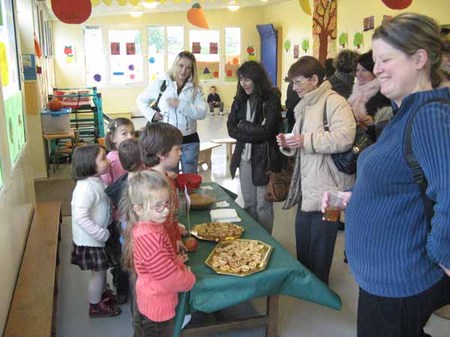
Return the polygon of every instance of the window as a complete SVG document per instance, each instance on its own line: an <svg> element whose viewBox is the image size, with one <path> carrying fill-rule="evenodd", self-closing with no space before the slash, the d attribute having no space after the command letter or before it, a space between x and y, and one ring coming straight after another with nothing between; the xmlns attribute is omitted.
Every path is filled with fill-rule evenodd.
<svg viewBox="0 0 450 337"><path fill-rule="evenodd" d="M241 43L240 28L236 27L225 27L225 66L224 64L225 81L237 81L236 72L239 67L240 63Z"/></svg>
<svg viewBox="0 0 450 337"><path fill-rule="evenodd" d="M107 74L106 67L105 57L103 53L103 47L102 30L100 27L90 26L86 26L84 29L84 44L85 48L86 86L90 87L97 86L107 83L106 72Z"/></svg>
<svg viewBox="0 0 450 337"><path fill-rule="evenodd" d="M184 49L184 31L183 27L173 26L166 27L167 39L165 37L165 27L160 27L152 26L147 29L148 42L147 46L148 76L149 80L154 80L167 70L171 68L176 55ZM165 63L167 58L167 64Z"/></svg>
<svg viewBox="0 0 450 337"><path fill-rule="evenodd" d="M195 54L196 60L197 61L198 75L199 79L204 80L217 80L220 76L220 62L219 39L219 31L209 30L189 30L189 39L192 53Z"/></svg>

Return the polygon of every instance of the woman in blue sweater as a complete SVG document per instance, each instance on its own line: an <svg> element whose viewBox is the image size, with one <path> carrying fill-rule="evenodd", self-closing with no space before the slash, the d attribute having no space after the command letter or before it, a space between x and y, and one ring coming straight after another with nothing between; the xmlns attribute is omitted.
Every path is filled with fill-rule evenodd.
<svg viewBox="0 0 450 337"><path fill-rule="evenodd" d="M358 308L358 337L418 337L427 336L422 329L434 310L450 302L450 94L449 88L435 89L440 85L439 67L441 60L441 42L439 38L439 26L431 18L421 15L404 13L377 28L373 36L374 73L381 82L381 93L392 100L394 115L375 144L364 151L358 159L358 176L352 192L340 192L346 199L346 246L348 261L352 272L360 288ZM425 213L424 200L405 158L405 134L409 119L416 112L412 125L412 153L420 165L427 183L426 197L434 203L430 226ZM325 192L322 208L329 206L329 195Z"/></svg>

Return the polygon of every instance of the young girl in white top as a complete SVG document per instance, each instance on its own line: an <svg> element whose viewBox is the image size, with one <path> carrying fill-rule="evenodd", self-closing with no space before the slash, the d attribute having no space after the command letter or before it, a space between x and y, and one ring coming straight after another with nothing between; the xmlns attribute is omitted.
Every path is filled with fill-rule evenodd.
<svg viewBox="0 0 450 337"><path fill-rule="evenodd" d="M115 264L105 249L105 244L110 235L107 228L111 219L111 209L109 199L105 193L103 183L99 176L109 170L110 163L106 156L105 150L96 144L76 148L72 163L72 177L77 183L72 195L72 225L73 247L71 263L79 266L81 270L92 270L88 288L89 314L90 318L117 316L121 311L111 297L110 291L106 291L106 272L109 267Z"/></svg>
<svg viewBox="0 0 450 337"><path fill-rule="evenodd" d="M137 173L130 173L128 180L128 186L123 194L121 202L121 213L127 222L123 257L125 267L132 269L137 273L136 290L136 300L139 313L139 328L142 337L169 337L173 336L175 309L178 302L178 292L191 290L195 282L195 275L183 264L183 258L177 256L168 236L165 225L173 217L173 199L169 182L166 177L155 171L142 171Z"/></svg>

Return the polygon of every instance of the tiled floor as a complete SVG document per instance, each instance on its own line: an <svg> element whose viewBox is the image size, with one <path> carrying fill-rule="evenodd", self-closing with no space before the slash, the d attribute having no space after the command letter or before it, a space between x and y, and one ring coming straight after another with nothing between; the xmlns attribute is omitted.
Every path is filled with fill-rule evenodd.
<svg viewBox="0 0 450 337"><path fill-rule="evenodd" d="M338 236L330 279L330 287L341 296L343 305L342 310L337 311L286 296L281 296L279 308L278 332L280 337L350 337L355 336L357 293L358 289L349 271L348 265L343 262L343 253L344 241L343 232L339 232ZM70 265L71 236L70 217L66 217L63 222L62 231L61 259L58 304L57 336L62 337L132 337L132 331L129 304L122 305L122 314L116 318L94 319L89 319L87 313L87 283L89 274L81 272L77 267ZM214 181L239 194L240 190L238 179L231 180L227 162L225 158L225 146L213 150L211 170L202 173L205 181ZM282 210L279 202L275 207L275 214L274 237L294 255L295 250L294 231L294 221L296 209ZM199 123L199 134L202 141L207 141L211 138L227 137L226 126L227 115L223 116L209 116ZM450 337L450 321L433 316L425 330L434 337ZM217 334L213 336L220 337L251 337L264 336L263 329L253 329ZM145 119L139 118L134 120L137 129L145 124ZM244 306L231 311L233 315L238 311L248 312L249 308ZM257 308L261 307L261 299L251 303ZM58 174L66 175L63 168ZM241 195L237 202L242 204Z"/></svg>

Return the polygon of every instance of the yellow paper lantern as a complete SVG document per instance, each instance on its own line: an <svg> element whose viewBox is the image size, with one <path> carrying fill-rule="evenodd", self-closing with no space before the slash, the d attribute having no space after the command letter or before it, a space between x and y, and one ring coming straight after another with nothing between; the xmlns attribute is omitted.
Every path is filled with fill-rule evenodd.
<svg viewBox="0 0 450 337"><path fill-rule="evenodd" d="M93 6L95 6L99 5L101 0L91 0L92 7Z"/></svg>
<svg viewBox="0 0 450 337"><path fill-rule="evenodd" d="M102 0L102 1L105 5L110 6L112 4L112 0Z"/></svg>
<svg viewBox="0 0 450 337"><path fill-rule="evenodd" d="M128 0L129 3L133 6L137 6L139 4L140 0Z"/></svg>
<svg viewBox="0 0 450 337"><path fill-rule="evenodd" d="M123 6L125 6L127 4L127 0L117 0L118 5Z"/></svg>
<svg viewBox="0 0 450 337"><path fill-rule="evenodd" d="M311 6L310 5L309 0L299 0L300 7L301 7L304 12L308 15L310 15L312 14L311 10Z"/></svg>

